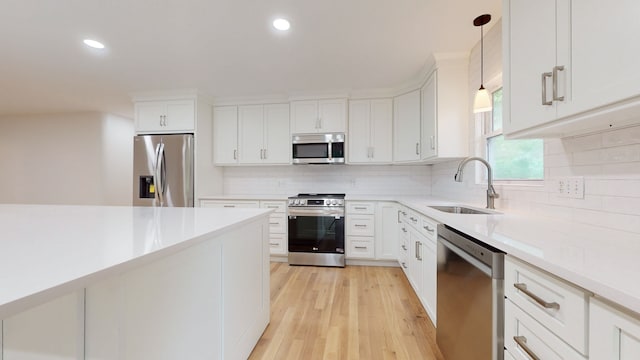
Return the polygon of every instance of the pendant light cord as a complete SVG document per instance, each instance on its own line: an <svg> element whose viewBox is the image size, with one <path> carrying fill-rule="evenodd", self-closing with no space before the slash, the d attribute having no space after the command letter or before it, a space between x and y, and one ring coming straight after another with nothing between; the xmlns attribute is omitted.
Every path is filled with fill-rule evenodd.
<svg viewBox="0 0 640 360"><path fill-rule="evenodd" d="M484 89L483 82L483 26L481 26L481 84L480 89Z"/></svg>

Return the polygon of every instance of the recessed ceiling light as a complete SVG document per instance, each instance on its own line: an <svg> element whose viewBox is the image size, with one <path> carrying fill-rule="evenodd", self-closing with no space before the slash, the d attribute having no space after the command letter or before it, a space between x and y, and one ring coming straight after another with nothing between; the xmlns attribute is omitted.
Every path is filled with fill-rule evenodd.
<svg viewBox="0 0 640 360"><path fill-rule="evenodd" d="M105 47L105 45L95 40L87 39L86 39L82 42L88 46L92 48L100 49L104 49Z"/></svg>
<svg viewBox="0 0 640 360"><path fill-rule="evenodd" d="M278 18L273 21L273 26L278 30L284 31L289 30L290 26L290 22L287 20L282 18Z"/></svg>

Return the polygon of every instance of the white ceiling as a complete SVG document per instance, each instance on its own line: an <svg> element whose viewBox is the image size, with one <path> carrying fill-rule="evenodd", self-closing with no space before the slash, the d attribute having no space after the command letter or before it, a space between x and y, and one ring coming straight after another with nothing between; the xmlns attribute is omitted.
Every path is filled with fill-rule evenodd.
<svg viewBox="0 0 640 360"><path fill-rule="evenodd" d="M480 38L479 29L471 24L476 15L492 13L494 23L501 15L501 0L3 0L0 15L0 115L81 111L102 111L132 117L131 93L177 89L196 89L212 97L238 97L389 88L398 86L420 73L430 53L469 51ZM284 34L271 29L271 21L279 15L291 20L291 30ZM106 43L107 49L100 51L88 48L81 41L87 37Z"/></svg>

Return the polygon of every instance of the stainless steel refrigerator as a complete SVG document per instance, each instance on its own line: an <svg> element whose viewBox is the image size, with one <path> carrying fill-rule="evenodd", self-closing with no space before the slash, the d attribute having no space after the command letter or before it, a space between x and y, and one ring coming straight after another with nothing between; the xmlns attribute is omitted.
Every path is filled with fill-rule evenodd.
<svg viewBox="0 0 640 360"><path fill-rule="evenodd" d="M167 135L142 135L134 137L133 206L180 207L194 207L194 140L192 134L169 134Z"/></svg>

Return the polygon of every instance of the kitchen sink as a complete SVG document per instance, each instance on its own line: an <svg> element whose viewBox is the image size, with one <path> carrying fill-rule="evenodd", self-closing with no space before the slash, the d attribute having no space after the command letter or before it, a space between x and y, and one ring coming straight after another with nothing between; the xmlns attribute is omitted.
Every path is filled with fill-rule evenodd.
<svg viewBox="0 0 640 360"><path fill-rule="evenodd" d="M470 208L462 206L428 206L431 208L441 211L449 213L460 214L479 214L490 215L497 214L497 212L491 211L487 211Z"/></svg>

